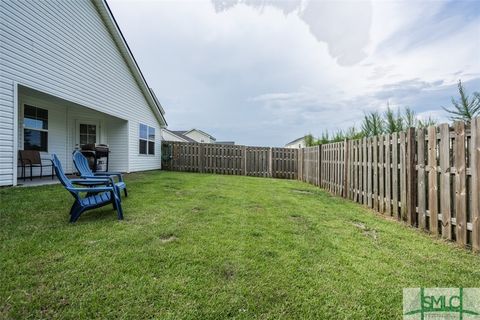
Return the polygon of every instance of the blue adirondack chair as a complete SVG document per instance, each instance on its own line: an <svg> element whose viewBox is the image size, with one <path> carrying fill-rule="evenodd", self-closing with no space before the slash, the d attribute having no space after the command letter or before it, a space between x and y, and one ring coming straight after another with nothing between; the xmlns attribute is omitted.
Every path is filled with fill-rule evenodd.
<svg viewBox="0 0 480 320"><path fill-rule="evenodd" d="M112 181L118 189L119 191L123 189L126 198L128 195L126 185L123 179L123 174L116 172L98 172L94 173L90 168L87 159L80 151L76 150L73 153L73 161L76 168L82 178L108 178L112 180ZM118 178L118 182L113 181L113 176L116 176Z"/></svg>
<svg viewBox="0 0 480 320"><path fill-rule="evenodd" d="M56 175L59 180L62 184L72 195L76 199L70 210L70 222L76 222L80 216L84 211L93 209L107 205L111 203L116 211L119 220L123 220L123 211L121 205L121 199L117 188L112 184L110 179L101 178L89 179L68 179L64 172L61 164L57 156L53 153L52 159ZM75 184L81 184L82 187L75 186ZM86 193L86 196L82 197L81 193Z"/></svg>

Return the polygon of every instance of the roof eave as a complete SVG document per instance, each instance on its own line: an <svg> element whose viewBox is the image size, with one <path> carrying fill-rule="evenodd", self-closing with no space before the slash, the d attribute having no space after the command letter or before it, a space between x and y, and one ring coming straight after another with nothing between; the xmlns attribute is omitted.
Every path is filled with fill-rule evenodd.
<svg viewBox="0 0 480 320"><path fill-rule="evenodd" d="M125 61L129 67L141 90L145 98L156 116L162 127L166 127L168 125L164 116L164 112L163 108L153 94L144 77L118 25L106 0L91 0L94 4L118 47Z"/></svg>

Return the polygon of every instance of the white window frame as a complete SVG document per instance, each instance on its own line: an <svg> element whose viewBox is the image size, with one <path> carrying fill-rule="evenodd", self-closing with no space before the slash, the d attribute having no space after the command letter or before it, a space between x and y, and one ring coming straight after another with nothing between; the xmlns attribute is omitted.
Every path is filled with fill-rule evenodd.
<svg viewBox="0 0 480 320"><path fill-rule="evenodd" d="M25 107L27 106L39 109L42 109L46 111L49 118L49 110L46 108L38 107L34 105L26 103L24 103L23 106L22 112L23 120L22 141L22 150L26 149L25 148L25 129L29 130L33 130L47 133L46 150L44 151L38 151L41 152L49 152L49 129L38 128L36 128L28 127L25 123ZM49 120L47 117L47 127L49 128Z"/></svg>
<svg viewBox="0 0 480 320"><path fill-rule="evenodd" d="M142 156L148 156L153 157L155 156L156 134L156 128L147 125L142 123L139 123L138 134L139 132L139 137L138 142L139 140L138 150L138 154ZM147 137L146 139L141 137L141 127L142 125L146 127L147 127ZM140 150L140 141L145 141L146 143L146 153L141 153ZM151 139L149 133L150 129L154 129L155 134L153 139ZM150 154L149 146L149 142L153 142L153 154Z"/></svg>

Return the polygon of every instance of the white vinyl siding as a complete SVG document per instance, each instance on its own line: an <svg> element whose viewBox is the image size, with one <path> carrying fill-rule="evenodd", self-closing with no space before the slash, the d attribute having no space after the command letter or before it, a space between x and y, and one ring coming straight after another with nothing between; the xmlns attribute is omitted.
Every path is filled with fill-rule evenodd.
<svg viewBox="0 0 480 320"><path fill-rule="evenodd" d="M13 165L13 121L14 107L13 86L14 82L116 117L128 121L130 163L127 170L134 171L160 168L160 149L154 157L138 159L138 132L132 126L137 128L140 121L160 130L160 125L138 84L95 6L90 0L65 1L61 0L39 1L15 0L17 1L0 1L0 125L0 185L12 184L14 163Z"/></svg>
<svg viewBox="0 0 480 320"><path fill-rule="evenodd" d="M13 155L14 145L13 127L14 119L14 110L12 107L14 103L14 99L13 82L8 82L3 77L3 70L0 68L0 185L9 185L13 179L13 172L12 168L14 159ZM0 61L2 56L0 55Z"/></svg>

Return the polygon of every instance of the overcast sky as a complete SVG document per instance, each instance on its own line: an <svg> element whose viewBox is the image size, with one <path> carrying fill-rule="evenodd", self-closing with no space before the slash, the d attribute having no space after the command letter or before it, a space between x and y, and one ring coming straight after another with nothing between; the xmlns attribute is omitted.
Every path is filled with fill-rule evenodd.
<svg viewBox="0 0 480 320"><path fill-rule="evenodd" d="M450 106L450 96L456 95L456 82L461 78L469 92L480 91L480 1L310 1L306 0L276 1L272 0L142 1L109 0L110 7L146 78L164 107L169 128L173 130L196 128L206 131L220 140L233 140L239 144L280 146L307 133L318 135L324 130L345 129L355 124L359 127L364 111L384 110L388 100L393 107L410 106L422 116L431 115L441 121L447 120L440 106Z"/></svg>

